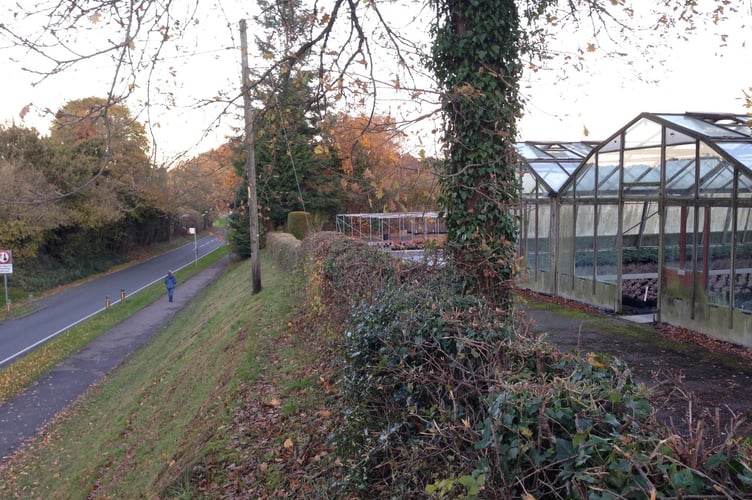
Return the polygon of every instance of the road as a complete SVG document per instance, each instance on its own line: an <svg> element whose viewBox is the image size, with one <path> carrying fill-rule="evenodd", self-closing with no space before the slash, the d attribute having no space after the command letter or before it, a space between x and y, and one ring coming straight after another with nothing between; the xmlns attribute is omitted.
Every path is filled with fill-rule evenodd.
<svg viewBox="0 0 752 500"><path fill-rule="evenodd" d="M121 300L121 292L127 297L154 283L162 280L168 270L177 270L194 263L196 259L214 251L223 244L214 237L209 235L169 252L140 263L38 300L39 309L33 313L25 316L0 322L0 368L8 364L52 338L84 320L104 310L107 296L112 306Z"/></svg>

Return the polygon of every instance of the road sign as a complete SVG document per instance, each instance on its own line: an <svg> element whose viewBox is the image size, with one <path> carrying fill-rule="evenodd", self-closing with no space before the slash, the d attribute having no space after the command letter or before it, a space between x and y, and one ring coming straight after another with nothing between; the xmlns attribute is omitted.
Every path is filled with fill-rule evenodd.
<svg viewBox="0 0 752 500"><path fill-rule="evenodd" d="M0 250L0 274L12 274L12 252L9 250Z"/></svg>

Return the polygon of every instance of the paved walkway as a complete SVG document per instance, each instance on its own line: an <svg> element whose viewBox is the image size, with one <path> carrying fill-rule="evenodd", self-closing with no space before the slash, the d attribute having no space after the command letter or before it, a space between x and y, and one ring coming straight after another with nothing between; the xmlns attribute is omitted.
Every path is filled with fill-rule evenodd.
<svg viewBox="0 0 752 500"><path fill-rule="evenodd" d="M48 374L14 398L0 406L0 461L9 456L40 430L49 420L76 400L90 387L125 360L129 354L142 345L157 332L166 326L177 311L184 307L201 291L224 272L229 258L225 257L212 266L175 287L174 302L169 302L166 295L161 299L143 309L94 341L79 352L54 367Z"/></svg>

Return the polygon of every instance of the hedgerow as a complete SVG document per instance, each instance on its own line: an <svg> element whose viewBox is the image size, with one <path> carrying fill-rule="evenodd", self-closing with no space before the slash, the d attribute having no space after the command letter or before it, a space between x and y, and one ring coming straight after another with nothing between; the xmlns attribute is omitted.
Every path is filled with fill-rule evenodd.
<svg viewBox="0 0 752 500"><path fill-rule="evenodd" d="M341 497L420 498L678 498L690 496L736 498L752 496L749 440L730 432L725 442L704 449L657 423L645 389L635 383L626 364L604 354L564 354L503 311L467 293L448 266L428 268L402 263L384 252L344 238L324 234L306 243L306 277L316 281L317 290L309 293L322 308L317 317L329 319L328 328L341 332L342 366L339 386L345 423L333 439L348 475L329 490Z"/></svg>

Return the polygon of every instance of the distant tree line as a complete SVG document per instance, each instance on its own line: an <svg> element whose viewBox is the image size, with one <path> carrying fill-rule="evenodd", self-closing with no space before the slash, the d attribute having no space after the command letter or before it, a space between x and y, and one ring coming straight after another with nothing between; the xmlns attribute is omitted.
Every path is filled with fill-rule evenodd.
<svg viewBox="0 0 752 500"><path fill-rule="evenodd" d="M227 144L169 168L155 165L149 155L149 142L144 128L123 105L108 103L105 99L93 97L68 102L55 115L48 135L16 125L0 126L0 248L13 251L14 264L13 286L32 292L109 268L136 250L187 234L188 228L207 229L217 217L229 215L234 229L231 237L239 254L247 256L248 229L245 154L240 139L229 139ZM322 227L333 227L335 213L342 211L386 211L435 209L435 182L431 167L413 156L401 154L399 137L390 117L353 117L329 114L313 105L305 73L290 76L285 85L268 95L269 108L259 116L257 127L257 185L263 230L283 229L289 211L307 210L316 214Z"/></svg>
<svg viewBox="0 0 752 500"><path fill-rule="evenodd" d="M234 176L225 151L212 151L172 169L154 165L149 155L149 143L143 125L136 121L125 106L109 103L104 99L92 97L68 102L55 115L46 137L34 129L14 125L0 127L0 248L12 250L14 265L13 285L31 292L107 269L115 263L125 260L130 252L185 234L188 227L203 227L228 205L228 197L235 189L222 183L229 182L223 170Z"/></svg>

